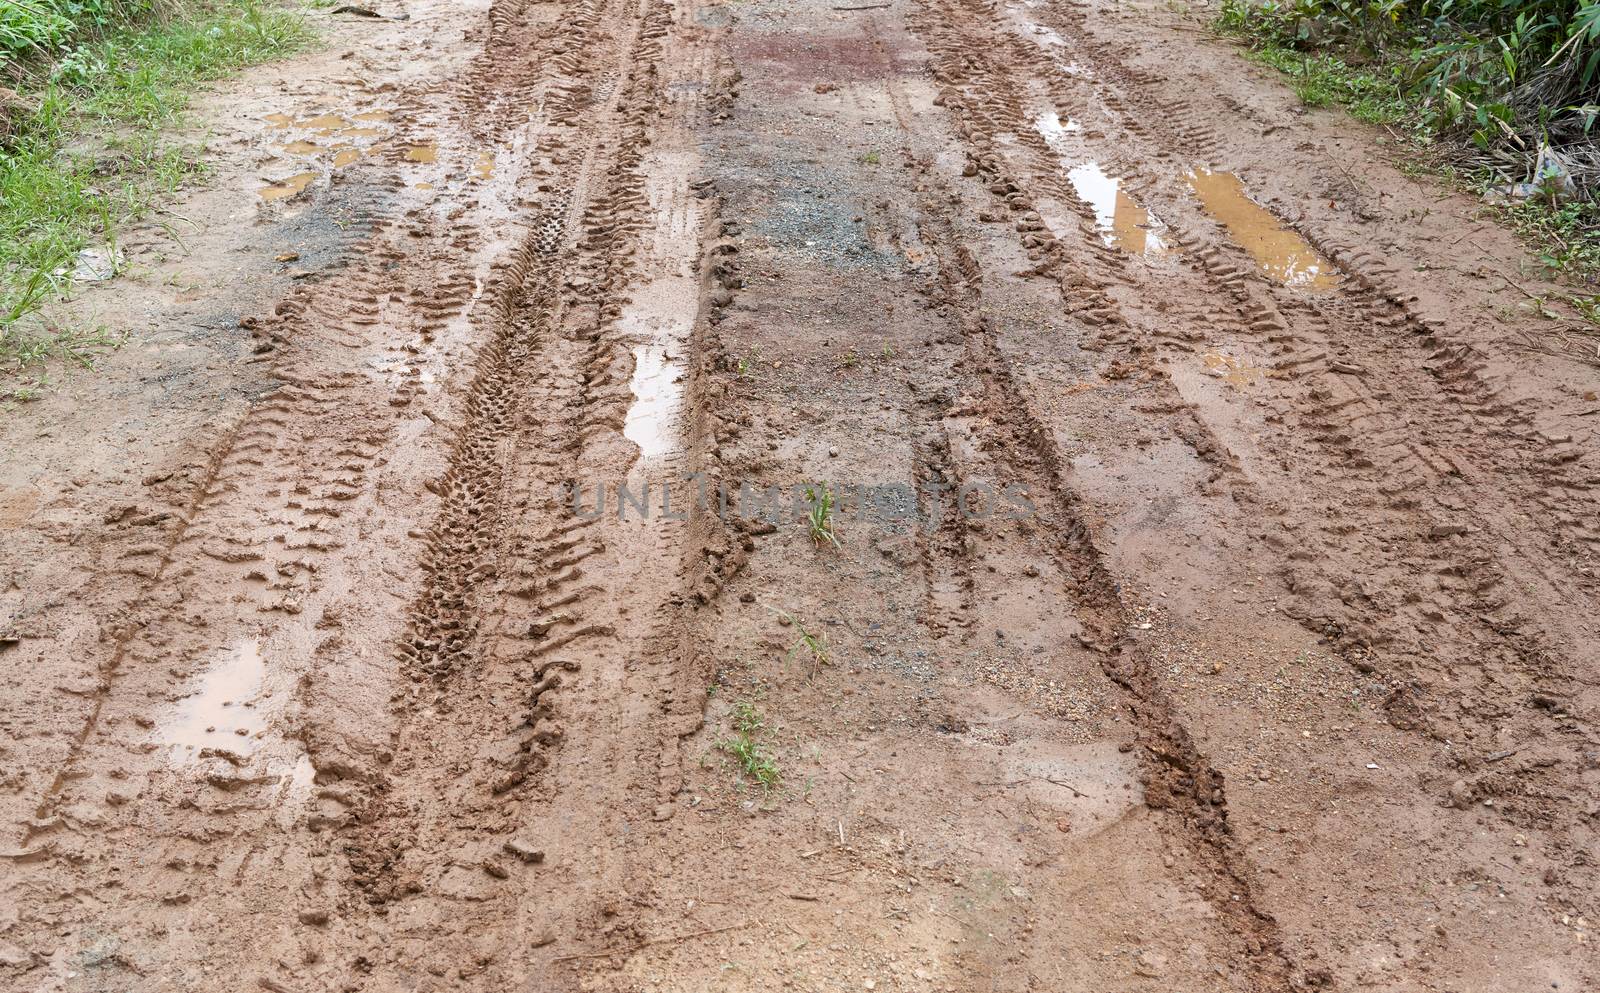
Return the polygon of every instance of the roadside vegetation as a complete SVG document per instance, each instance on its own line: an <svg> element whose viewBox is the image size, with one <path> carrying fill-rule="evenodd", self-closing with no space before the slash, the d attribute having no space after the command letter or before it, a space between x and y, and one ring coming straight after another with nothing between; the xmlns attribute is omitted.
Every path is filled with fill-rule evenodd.
<svg viewBox="0 0 1600 993"><path fill-rule="evenodd" d="M1287 74L1305 105L1342 105L1356 117L1384 127L1427 154L1431 162L1487 195L1531 242L1545 265L1591 283L1600 277L1600 141L1600 2L1563 0L1224 0L1217 26L1249 43L1256 59Z"/></svg>
<svg viewBox="0 0 1600 993"><path fill-rule="evenodd" d="M70 327L45 319L41 307L70 293L75 270L83 278L86 265L97 279L121 267L116 232L131 221L148 217L182 184L205 172L199 148L174 136L193 93L203 84L245 66L283 56L309 43L311 33L299 14L258 0L0 0L0 370L13 370L48 357L66 357L85 363L109 340L103 332Z"/></svg>

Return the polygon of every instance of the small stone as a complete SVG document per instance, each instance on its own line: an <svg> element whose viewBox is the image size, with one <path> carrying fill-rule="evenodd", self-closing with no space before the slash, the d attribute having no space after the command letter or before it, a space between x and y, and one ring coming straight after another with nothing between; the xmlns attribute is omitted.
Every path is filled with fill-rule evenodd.
<svg viewBox="0 0 1600 993"><path fill-rule="evenodd" d="M22 948L8 943L0 943L0 965L15 967L28 966L32 964L32 956Z"/></svg>
<svg viewBox="0 0 1600 993"><path fill-rule="evenodd" d="M512 839L504 844L504 850L527 864L542 864L545 859L545 853L520 840Z"/></svg>
<svg viewBox="0 0 1600 993"><path fill-rule="evenodd" d="M311 926L325 926L331 917L325 909L308 909L299 911L298 918L301 923Z"/></svg>

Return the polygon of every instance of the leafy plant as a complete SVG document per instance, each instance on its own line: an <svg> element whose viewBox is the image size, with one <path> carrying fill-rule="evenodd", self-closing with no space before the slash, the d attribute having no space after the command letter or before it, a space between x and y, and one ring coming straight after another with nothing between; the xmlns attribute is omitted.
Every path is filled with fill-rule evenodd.
<svg viewBox="0 0 1600 993"><path fill-rule="evenodd" d="M826 485L808 485L805 490L805 496L807 503L807 527L814 544L828 543L837 548L839 544L833 525L833 514L836 498Z"/></svg>
<svg viewBox="0 0 1600 993"><path fill-rule="evenodd" d="M766 746L756 740L765 728L764 718L752 702L742 701L735 704L733 711L734 734L718 742L716 747L731 757L744 775L761 787L765 793L779 785L782 777L779 765Z"/></svg>
<svg viewBox="0 0 1600 993"><path fill-rule="evenodd" d="M802 623L791 615L785 614L783 616L793 624L799 633L799 637L789 650L787 658L791 662L802 650L808 654L812 662L813 674L819 666L831 664L831 651L824 633L811 631Z"/></svg>

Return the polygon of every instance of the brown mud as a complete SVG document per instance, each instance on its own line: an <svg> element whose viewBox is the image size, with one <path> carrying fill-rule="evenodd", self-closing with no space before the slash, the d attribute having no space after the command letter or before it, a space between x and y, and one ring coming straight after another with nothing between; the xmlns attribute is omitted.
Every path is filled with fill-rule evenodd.
<svg viewBox="0 0 1600 993"><path fill-rule="evenodd" d="M1169 5L1013 0L894 0L889 6L641 0L409 2L410 21L343 24L328 54L247 74L212 101L217 183L172 209L190 224L181 247L158 225L128 240L135 273L84 295L84 312L137 332L132 344L5 419L0 497L0 758L0 976L14 989L505 990L1586 990L1600 982L1592 940L1600 763L1595 716L1595 366L1526 304L1524 250L1469 200L1403 177L1373 132L1297 101ZM807 482L840 500L820 529L788 511Z"/></svg>

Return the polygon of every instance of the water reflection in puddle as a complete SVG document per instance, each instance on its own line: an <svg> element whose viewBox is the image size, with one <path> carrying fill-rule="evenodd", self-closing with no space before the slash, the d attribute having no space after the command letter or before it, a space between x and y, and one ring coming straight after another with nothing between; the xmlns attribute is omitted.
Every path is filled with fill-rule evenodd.
<svg viewBox="0 0 1600 993"><path fill-rule="evenodd" d="M1320 291L1331 288L1338 283L1338 270L1297 233L1283 225L1276 216L1249 198L1240 180L1232 173L1195 170L1186 176L1206 211L1223 224L1235 241L1253 257L1263 272L1284 285Z"/></svg>
<svg viewBox="0 0 1600 993"><path fill-rule="evenodd" d="M1060 145L1067 134L1081 130L1082 125L1070 118L1063 122L1057 112L1052 110L1039 115L1034 122L1035 128L1056 151L1062 151Z"/></svg>
<svg viewBox="0 0 1600 993"><path fill-rule="evenodd" d="M180 701L171 719L160 727L159 733L163 743L193 752L208 748L222 749L240 755L249 755L258 744L277 701L265 686L266 667L257 641L250 640L222 653L201 678L196 692Z"/></svg>
<svg viewBox="0 0 1600 993"><path fill-rule="evenodd" d="M349 126L349 122L344 118L335 114L326 114L297 122L299 127L323 130L338 130Z"/></svg>
<svg viewBox="0 0 1600 993"><path fill-rule="evenodd" d="M1168 248L1158 233L1162 228L1160 222L1121 189L1121 182L1105 173L1101 166L1092 160L1070 167L1074 151L1067 136L1082 130L1081 123L1070 119L1063 121L1056 111L1046 111L1034 119L1033 127L1061 157L1061 164L1068 169L1068 177L1079 197L1093 207L1097 225L1106 244L1134 255L1159 254Z"/></svg>
<svg viewBox="0 0 1600 993"><path fill-rule="evenodd" d="M1202 360L1207 369L1233 386L1242 388L1260 380L1267 375L1267 371L1260 367L1248 365L1238 358L1214 352L1204 354Z"/></svg>
<svg viewBox="0 0 1600 993"><path fill-rule="evenodd" d="M480 153L472 169L473 177L480 181L486 181L492 178L495 169L496 161L495 152L485 151Z"/></svg>
<svg viewBox="0 0 1600 993"><path fill-rule="evenodd" d="M624 436L640 447L641 458L646 460L664 455L673 449L673 421L683 395L683 366L669 355L667 347L659 344L645 344L634 348L635 366L630 386L635 398L627 413L623 431Z"/></svg>
<svg viewBox="0 0 1600 993"><path fill-rule="evenodd" d="M1096 214L1096 222L1107 244L1134 255L1159 254L1167 249L1157 231L1160 226L1149 213L1122 190L1120 180L1107 175L1096 162L1091 161L1069 170L1068 177L1080 198L1090 204Z"/></svg>

